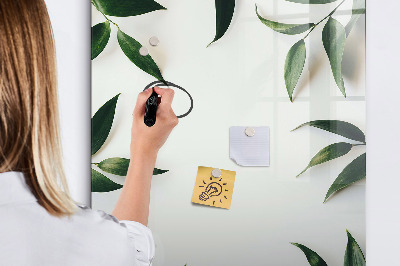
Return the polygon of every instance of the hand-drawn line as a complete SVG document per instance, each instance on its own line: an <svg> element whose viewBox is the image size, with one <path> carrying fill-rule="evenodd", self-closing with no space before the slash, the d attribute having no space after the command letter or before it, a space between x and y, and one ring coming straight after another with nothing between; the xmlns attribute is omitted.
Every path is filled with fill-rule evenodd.
<svg viewBox="0 0 400 266"><path fill-rule="evenodd" d="M165 81L154 81L146 86L144 89L145 90L151 87L158 86L165 86L163 87L167 86L165 85L177 88L185 92L188 96L190 100L191 104L191 105L188 111L185 113L181 115L177 115L177 118L181 118L185 117L190 114L190 113L193 109L193 99L189 92L180 86L177 85L171 82Z"/></svg>
<svg viewBox="0 0 400 266"><path fill-rule="evenodd" d="M199 199L203 201L205 201L209 199L210 197L219 196L222 192L222 185L216 182L212 182L208 184L204 192L203 192L199 195Z"/></svg>

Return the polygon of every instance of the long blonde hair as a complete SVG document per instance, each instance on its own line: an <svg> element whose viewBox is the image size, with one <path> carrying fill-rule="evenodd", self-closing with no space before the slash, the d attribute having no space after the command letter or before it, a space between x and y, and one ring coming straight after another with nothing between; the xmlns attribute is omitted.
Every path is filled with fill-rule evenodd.
<svg viewBox="0 0 400 266"><path fill-rule="evenodd" d="M40 204L51 214L56 216L71 215L77 207L70 196L62 164L62 153L60 140L55 53L54 40L50 21L44 0L0 0L0 159L0 172L13 171L19 171L23 172L27 183Z"/></svg>

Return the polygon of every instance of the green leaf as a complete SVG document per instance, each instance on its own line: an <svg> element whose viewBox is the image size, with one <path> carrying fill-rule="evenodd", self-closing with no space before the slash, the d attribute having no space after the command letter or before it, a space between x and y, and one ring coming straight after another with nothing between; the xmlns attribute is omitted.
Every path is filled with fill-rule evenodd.
<svg viewBox="0 0 400 266"><path fill-rule="evenodd" d="M305 254L308 261L311 266L327 266L326 262L315 252L307 247L301 244L295 243L291 243L291 244L300 248L304 253Z"/></svg>
<svg viewBox="0 0 400 266"><path fill-rule="evenodd" d="M332 133L340 135L349 139L365 143L365 136L364 134L359 128L352 124L344 121L336 120L315 120L303 124L292 130L293 131L297 129L306 125L307 125L321 129Z"/></svg>
<svg viewBox="0 0 400 266"><path fill-rule="evenodd" d="M109 158L104 160L97 164L98 167L102 170L108 173L109 173L122 176L126 176L128 169L130 161L129 159L117 157L113 157L115 158ZM166 172L168 172L168 170L164 170L156 168L154 168L153 173L153 175L157 175L162 174Z"/></svg>
<svg viewBox="0 0 400 266"><path fill-rule="evenodd" d="M351 149L353 145L349 143L343 142L338 142L340 143L335 143L328 146L319 151L311 160L307 167L299 174L298 173L297 177L299 176L307 170L312 167L329 161L335 159L344 155L348 153Z"/></svg>
<svg viewBox="0 0 400 266"><path fill-rule="evenodd" d="M157 80L164 81L161 73L158 67L150 55L143 56L139 54L139 49L143 46L133 38L126 34L120 30L118 30L117 37L120 46L125 55L138 67L149 74L156 78Z"/></svg>
<svg viewBox="0 0 400 266"><path fill-rule="evenodd" d="M366 152L355 159L349 164L345 168L338 176L329 189L325 197L324 204L332 194L351 185L352 184L366 177Z"/></svg>
<svg viewBox="0 0 400 266"><path fill-rule="evenodd" d="M306 56L306 50L305 43L303 39L294 44L290 49L287 55L284 68L284 74L285 82L288 94L291 102L294 102L292 97L294 89L300 77L304 67Z"/></svg>
<svg viewBox="0 0 400 266"><path fill-rule="evenodd" d="M153 173L153 175L157 175L165 173L169 171L170 170L164 170L156 168L154 168Z"/></svg>
<svg viewBox="0 0 400 266"><path fill-rule="evenodd" d="M307 4L326 4L338 1L336 0L285 0L287 1L296 3Z"/></svg>
<svg viewBox="0 0 400 266"><path fill-rule="evenodd" d="M352 15L350 20L346 26L345 28L347 36L349 35L352 29L362 14L365 14L366 11L365 6L365 0L353 0Z"/></svg>
<svg viewBox="0 0 400 266"><path fill-rule="evenodd" d="M290 35L294 35L302 33L310 29L311 28L315 25L314 23L300 24L286 24L268 20L264 18L259 15L257 5L256 7L256 13L258 17L263 24L277 32Z"/></svg>
<svg viewBox="0 0 400 266"><path fill-rule="evenodd" d="M123 186L114 182L99 172L93 169L91 169L91 186L92 192L107 192L119 189L123 187Z"/></svg>
<svg viewBox="0 0 400 266"><path fill-rule="evenodd" d="M122 176L126 176L130 161L129 159L123 158L116 157L112 158L109 158L102 161L97 165L100 169L108 173L109 173Z"/></svg>
<svg viewBox="0 0 400 266"><path fill-rule="evenodd" d="M348 239L345 255L344 260L344 266L365 266L366 264L365 258L361 249L356 241L349 232L350 231L346 230Z"/></svg>
<svg viewBox="0 0 400 266"><path fill-rule="evenodd" d="M235 0L215 0L216 18L216 32L215 36L213 40L207 47L222 37L225 33L229 27L230 24L234 13L235 4Z"/></svg>
<svg viewBox="0 0 400 266"><path fill-rule="evenodd" d="M117 95L105 103L95 114L91 120L91 131L92 135L91 146L91 155L95 154L101 147L104 143L108 136L114 119L115 110L119 95L118 93Z"/></svg>
<svg viewBox="0 0 400 266"><path fill-rule="evenodd" d="M342 60L345 44L346 37L346 33L345 29L341 23L331 17L330 17L324 27L322 34L322 39L324 47L329 59L331 67L332 72L336 83L343 95L346 97L346 95L342 73Z"/></svg>
<svg viewBox="0 0 400 266"><path fill-rule="evenodd" d="M107 15L121 17L134 16L139 15L158 10L165 10L166 8L156 2L152 0L92 0L96 8L103 13Z"/></svg>
<svg viewBox="0 0 400 266"><path fill-rule="evenodd" d="M91 44L91 61L95 58L103 51L107 44L109 40L111 31L110 24L108 21L105 22L97 24L91 28L91 37L92 35Z"/></svg>

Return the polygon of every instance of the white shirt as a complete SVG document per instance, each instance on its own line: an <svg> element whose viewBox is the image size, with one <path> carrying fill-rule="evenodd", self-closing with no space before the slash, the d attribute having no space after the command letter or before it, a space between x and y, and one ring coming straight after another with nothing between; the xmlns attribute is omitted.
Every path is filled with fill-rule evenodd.
<svg viewBox="0 0 400 266"><path fill-rule="evenodd" d="M154 242L151 231L145 226L135 221L118 220L113 216L101 211L95 211L80 204L76 213L70 218L66 217L60 218L51 215L39 204L27 185L21 172L0 173L0 265L27 265L31 266L62 265L97 265L133 265L137 266L150 265L154 255Z"/></svg>

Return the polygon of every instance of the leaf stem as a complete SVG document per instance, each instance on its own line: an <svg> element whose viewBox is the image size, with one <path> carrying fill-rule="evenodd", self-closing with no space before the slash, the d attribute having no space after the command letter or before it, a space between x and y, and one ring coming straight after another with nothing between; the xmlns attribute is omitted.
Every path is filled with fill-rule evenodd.
<svg viewBox="0 0 400 266"><path fill-rule="evenodd" d="M313 26L310 30L303 38L303 40L308 37L308 36L316 27L317 26L321 23L326 19L329 17L331 17L336 11L346 0L344 0L339 4L326 16L318 22L315 24Z"/></svg>
<svg viewBox="0 0 400 266"><path fill-rule="evenodd" d="M367 144L365 142L361 144L352 144L353 148L355 146L364 146Z"/></svg>
<svg viewBox="0 0 400 266"><path fill-rule="evenodd" d="M97 7L93 1L91 1L92 5L105 17L105 19L114 25L118 28L119 31L120 29L117 23L114 22L110 19Z"/></svg>

